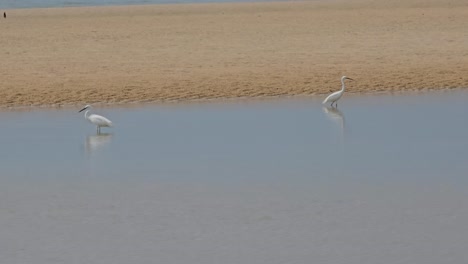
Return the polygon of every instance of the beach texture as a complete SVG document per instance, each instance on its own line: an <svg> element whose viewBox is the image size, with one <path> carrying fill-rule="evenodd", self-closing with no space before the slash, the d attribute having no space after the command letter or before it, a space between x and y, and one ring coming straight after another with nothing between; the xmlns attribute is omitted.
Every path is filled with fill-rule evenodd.
<svg viewBox="0 0 468 264"><path fill-rule="evenodd" d="M80 104L87 103L117 103L159 101L186 101L190 100L293 95L321 95L340 88L339 77L346 75L356 80L349 84L348 93L366 93L461 88L468 88L468 2L464 0L374 0L331 1L161 5L7 10L8 17L0 20L0 107Z"/></svg>

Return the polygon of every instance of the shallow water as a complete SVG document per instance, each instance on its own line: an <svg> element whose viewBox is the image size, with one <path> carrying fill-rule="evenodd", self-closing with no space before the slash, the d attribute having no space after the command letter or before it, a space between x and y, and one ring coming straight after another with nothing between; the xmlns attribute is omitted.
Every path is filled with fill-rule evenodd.
<svg viewBox="0 0 468 264"><path fill-rule="evenodd" d="M69 7L92 6L100 6L123 5L133 5L156 4L166 4L189 3L211 3L234 2L255 2L266 1L264 0L2 0L0 3L0 9L34 8Z"/></svg>
<svg viewBox="0 0 468 264"><path fill-rule="evenodd" d="M115 128L104 129L102 136L74 110L49 110L0 112L0 147L0 259L6 263L238 263L304 263L312 261L322 263L464 263L468 258L468 232L465 225L468 220L467 194L468 150L468 92L447 92L396 96L347 96L340 102L338 110L323 107L317 98L144 106L140 107L94 109L115 122Z"/></svg>

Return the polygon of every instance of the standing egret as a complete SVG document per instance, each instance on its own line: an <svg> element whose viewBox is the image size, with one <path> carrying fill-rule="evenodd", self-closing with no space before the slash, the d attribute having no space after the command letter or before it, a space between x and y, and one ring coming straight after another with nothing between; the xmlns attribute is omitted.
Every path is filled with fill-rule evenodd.
<svg viewBox="0 0 468 264"><path fill-rule="evenodd" d="M325 104L329 102L331 102L331 104L332 108L334 103L335 103L335 107L337 107L337 101L341 98L345 91L345 85L344 80L348 79L349 80L354 80L346 76L342 76L341 80L342 86L341 90L333 93L328 96L322 103Z"/></svg>
<svg viewBox="0 0 468 264"><path fill-rule="evenodd" d="M112 122L108 119L102 116L94 114L89 114L89 111L91 111L86 109L88 109L92 107L89 105L87 105L78 112L81 112L85 110L87 110L85 112L84 117L89 120L89 122L97 126L97 133L100 134L100 128L103 127L112 127Z"/></svg>

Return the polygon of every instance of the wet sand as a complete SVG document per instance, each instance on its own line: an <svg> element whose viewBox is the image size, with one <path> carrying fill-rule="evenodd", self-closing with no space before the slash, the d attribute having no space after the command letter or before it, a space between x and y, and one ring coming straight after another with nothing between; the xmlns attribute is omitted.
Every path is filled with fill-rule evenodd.
<svg viewBox="0 0 468 264"><path fill-rule="evenodd" d="M468 88L468 30L468 6L464 0L407 1L359 0L347 1L333 1L211 4L191 4L8 10L8 19L2 19L0 25L0 106L60 105L90 103L119 103L149 101L181 101L224 98L325 94L340 87L339 78L345 74L357 80L349 86L349 93L367 93L437 89Z"/></svg>

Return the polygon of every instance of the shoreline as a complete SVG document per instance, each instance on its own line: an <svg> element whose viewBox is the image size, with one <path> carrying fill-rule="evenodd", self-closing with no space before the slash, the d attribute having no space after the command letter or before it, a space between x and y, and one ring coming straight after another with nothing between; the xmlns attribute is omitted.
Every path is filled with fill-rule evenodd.
<svg viewBox="0 0 468 264"><path fill-rule="evenodd" d="M461 89L468 89L468 52L466 48L468 37L464 26L468 23L468 6L460 0L445 1L439 0L428 1L412 0L406 2L359 0L344 2L339 0L327 3L321 1L311 2L205 3L23 9L8 10L10 16L0 22L0 108L67 106L86 104L111 105L170 102L217 101L244 98L271 98L295 96L323 96L340 88L339 77L346 75L358 80L349 84L348 94L369 94Z"/></svg>
<svg viewBox="0 0 468 264"><path fill-rule="evenodd" d="M283 100L306 100L319 102L323 107L328 106L321 104L322 101L328 94L321 95L317 94L311 94L309 95L284 95L274 96L252 97L244 96L246 97L218 98L205 98L189 100L179 100L165 101L161 100L157 101L140 101L122 102L106 103L98 102L91 105L96 108L106 109L107 108L133 108L159 106L163 105L168 106L177 106L197 104L218 104L243 103L268 102ZM468 96L468 88L452 88L448 89L436 89L414 90L386 91L377 91L357 93L346 93L340 101L341 105L347 98L366 97L370 97L391 96L395 97L408 96L426 96L449 93L466 93ZM81 109L84 105L81 103L72 103L68 104L46 105L32 105L10 106L0 106L0 112L27 112L41 110L62 110Z"/></svg>

